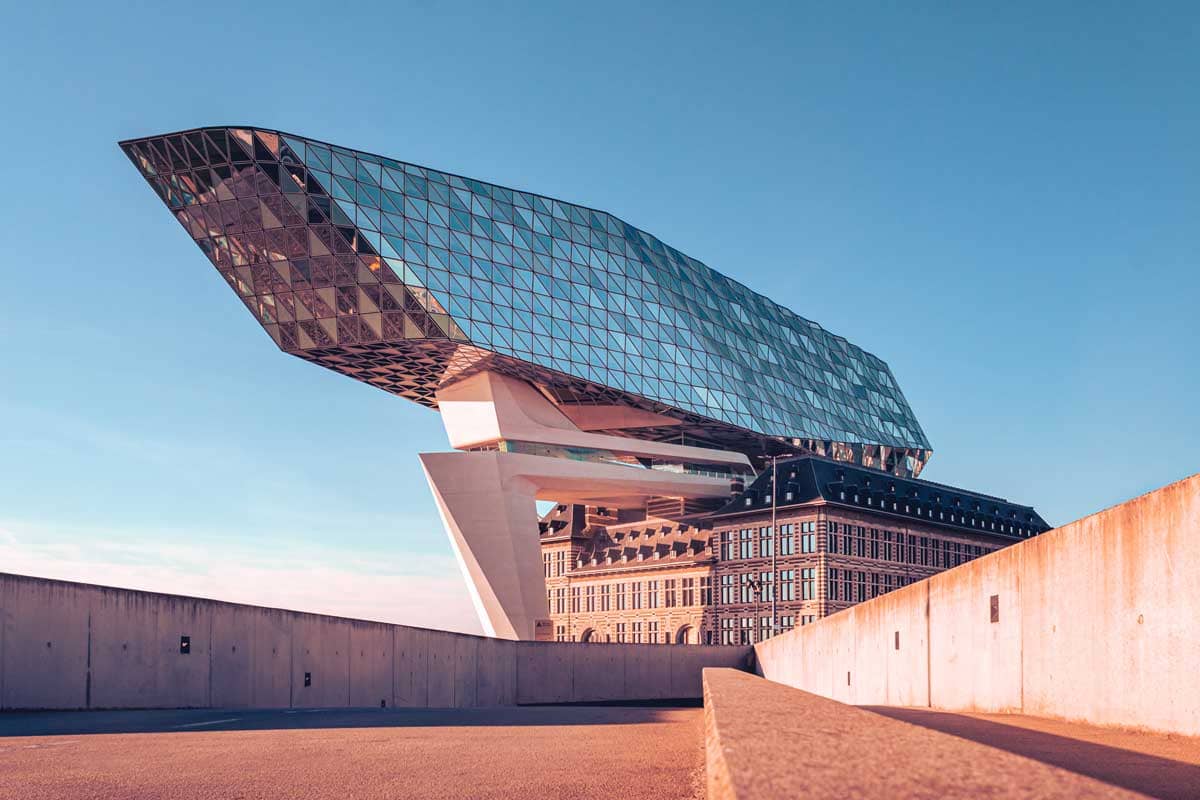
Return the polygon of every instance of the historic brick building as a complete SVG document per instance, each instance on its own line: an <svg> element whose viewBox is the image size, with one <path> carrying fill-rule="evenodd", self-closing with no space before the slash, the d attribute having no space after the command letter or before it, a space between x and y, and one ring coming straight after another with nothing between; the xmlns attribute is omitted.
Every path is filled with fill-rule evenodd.
<svg viewBox="0 0 1200 800"><path fill-rule="evenodd" d="M540 522L549 611L557 640L730 644L754 642L837 611L1049 529L1034 509L994 497L922 480L905 478L812 455L779 461L720 509L650 507L653 513L612 515L604 509L559 505Z"/></svg>

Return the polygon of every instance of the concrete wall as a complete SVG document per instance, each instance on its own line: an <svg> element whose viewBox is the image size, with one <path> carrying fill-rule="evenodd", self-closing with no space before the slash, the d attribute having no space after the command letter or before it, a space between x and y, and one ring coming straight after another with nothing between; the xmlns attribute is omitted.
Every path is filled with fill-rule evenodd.
<svg viewBox="0 0 1200 800"><path fill-rule="evenodd" d="M940 709L991 712L1014 712L1200 736L1200 474L764 642L756 647L759 671L770 679L850 704L925 705ZM992 597L996 598L998 619L992 620Z"/></svg>
<svg viewBox="0 0 1200 800"><path fill-rule="evenodd" d="M342 706L463 707L566 702L701 698L701 670L708 666L741 667L749 661L749 648L520 642L169 595L41 579L0 573L0 709L202 707L319 707ZM190 636L190 653L180 653L180 636Z"/></svg>

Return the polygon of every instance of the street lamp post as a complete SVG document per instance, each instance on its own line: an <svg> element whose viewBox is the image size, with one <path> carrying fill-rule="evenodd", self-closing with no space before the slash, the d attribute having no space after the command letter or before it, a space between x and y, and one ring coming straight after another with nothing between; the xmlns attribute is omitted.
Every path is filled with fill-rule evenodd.
<svg viewBox="0 0 1200 800"><path fill-rule="evenodd" d="M760 610L763 588L763 583L760 578L757 578L752 575L749 583L754 597L754 609L753 622L750 636L751 644L757 643L760 639L761 634L760 617Z"/></svg>
<svg viewBox="0 0 1200 800"><path fill-rule="evenodd" d="M777 522L777 455L772 455L771 494L771 539L772 543L771 570L772 593L771 598L771 619L770 632L772 637L777 634L777 609L778 581L777 558L779 547L779 540Z"/></svg>

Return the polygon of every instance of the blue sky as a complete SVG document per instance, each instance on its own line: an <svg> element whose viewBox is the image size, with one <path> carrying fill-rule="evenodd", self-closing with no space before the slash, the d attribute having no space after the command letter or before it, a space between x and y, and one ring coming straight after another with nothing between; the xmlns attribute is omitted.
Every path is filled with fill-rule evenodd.
<svg viewBox="0 0 1200 800"><path fill-rule="evenodd" d="M208 124L243 123L274 127L608 210L888 360L936 451L924 476L1032 504L1057 525L1198 470L1200 238L1200 12L1194 4L1009 4L1002 8L950 9L910 4L760 5L404 3L395 4L211 4L25 4L8 10L0 37L4 193L0 200L0 570L96 580L470 630L476 626L414 454L447 446L435 413L279 353L115 147L118 139Z"/></svg>

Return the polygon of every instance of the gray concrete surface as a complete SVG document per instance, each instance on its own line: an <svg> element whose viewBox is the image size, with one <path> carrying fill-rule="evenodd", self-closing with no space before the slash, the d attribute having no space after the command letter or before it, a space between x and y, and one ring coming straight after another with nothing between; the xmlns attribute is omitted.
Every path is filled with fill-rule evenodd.
<svg viewBox="0 0 1200 800"><path fill-rule="evenodd" d="M707 787L709 800L806 797L840 797L888 800L899 798L1135 798L1144 796L1056 766L925 727L916 726L737 671L710 668L704 672Z"/></svg>
<svg viewBox="0 0 1200 800"><path fill-rule="evenodd" d="M1142 731L1107 728L1068 721L1013 714L977 714L951 713L917 708L863 707L872 712L1027 757L1162 800L1196 800L1200 795L1200 738Z"/></svg>
<svg viewBox="0 0 1200 800"><path fill-rule="evenodd" d="M924 706L953 711L1017 713L1082 720L1102 726L1128 726L1192 736L1200 736L1200 681L1196 677L1200 632L1200 474L760 643L756 648L760 670L766 678L850 704ZM999 619L992 620L989 603L996 597Z"/></svg>
<svg viewBox="0 0 1200 800"><path fill-rule="evenodd" d="M0 573L0 709L283 707L397 707L485 707L517 704L598 700L700 699L702 667L742 665L751 651L748 647L514 642L462 634ZM190 638L189 653L180 653L182 635Z"/></svg>
<svg viewBox="0 0 1200 800"><path fill-rule="evenodd" d="M359 800L468 798L703 798L702 710L696 707L539 706L480 709L343 709L20 712L0 714L0 798L107 800L131 798L239 798L246 800L353 798Z"/></svg>

